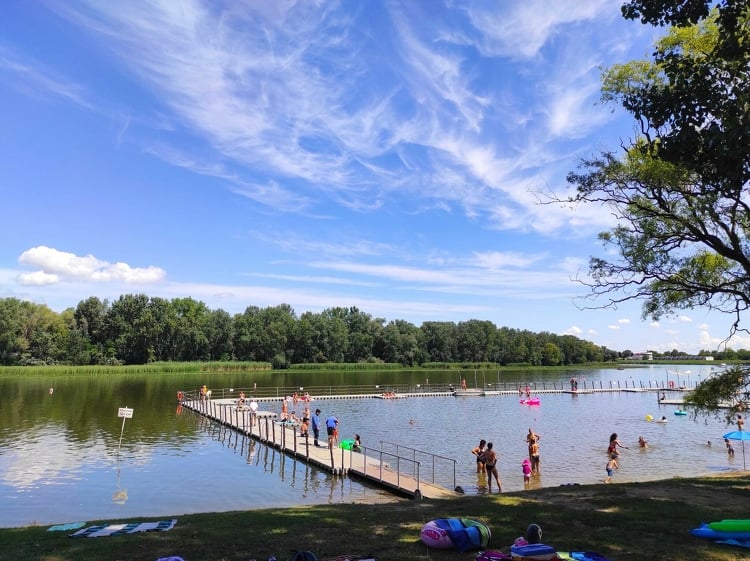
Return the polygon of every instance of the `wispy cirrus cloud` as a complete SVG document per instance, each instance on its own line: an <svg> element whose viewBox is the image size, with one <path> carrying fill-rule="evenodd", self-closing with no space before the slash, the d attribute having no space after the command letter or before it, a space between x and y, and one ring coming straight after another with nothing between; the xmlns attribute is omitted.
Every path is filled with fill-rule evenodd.
<svg viewBox="0 0 750 561"><path fill-rule="evenodd" d="M155 155L202 173L230 179L229 190L282 212L315 212L314 205L328 201L359 214L390 206L408 213L438 208L462 210L468 217L488 216L490 228L561 228L576 219L566 210L548 207L541 211L532 192L549 186L559 189L572 154L549 142L556 138L574 138L608 117L589 106L598 84L592 56L573 56L580 44L566 37L571 46L565 60L550 61L539 57L527 71L539 73L539 87L533 92L514 91L512 74L494 89L481 85L478 77L496 72L495 63L514 54L533 58L560 30L612 14L608 2L572 3L565 9L535 10L518 5L485 13L475 6L435 5L443 25L418 26L420 5L389 6L386 12L392 32L372 38L367 24L368 6L342 11L335 1L322 8L306 4L254 5L210 4L194 0L175 5L171 2L89 3L59 5L55 9L74 23L106 39L105 43L174 115L173 123L192 133L200 145L201 156L170 157L169 149L153 149ZM527 93L548 101L543 109L529 112ZM469 64L465 48L479 48L484 60ZM498 125L507 128L509 141L490 141ZM601 213L592 213L577 226L597 225ZM514 41L524 36L524 50Z"/></svg>
<svg viewBox="0 0 750 561"><path fill-rule="evenodd" d="M58 75L53 71L45 67L42 62L23 57L11 50L0 46L0 74L5 73L11 77L3 81L7 87L21 88L26 94L42 97L51 96L58 97L90 110L94 109L94 104L89 100L86 88L67 77Z"/></svg>

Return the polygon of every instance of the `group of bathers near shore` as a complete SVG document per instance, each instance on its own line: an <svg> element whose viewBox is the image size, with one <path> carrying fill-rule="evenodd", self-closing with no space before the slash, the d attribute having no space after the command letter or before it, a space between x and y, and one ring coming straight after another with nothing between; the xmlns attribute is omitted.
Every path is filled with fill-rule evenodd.
<svg viewBox="0 0 750 561"><path fill-rule="evenodd" d="M497 464L498 459L497 454L493 448L493 443L485 440L481 439L478 445L472 450L472 454L476 457L476 473L482 475L486 473L487 477L488 491L492 493L492 481L494 476L498 489L498 493L502 491ZM538 475L540 472L540 456L538 443L541 436L530 428L526 438L529 456L522 461L522 470L525 486L529 485L531 480L532 475Z"/></svg>

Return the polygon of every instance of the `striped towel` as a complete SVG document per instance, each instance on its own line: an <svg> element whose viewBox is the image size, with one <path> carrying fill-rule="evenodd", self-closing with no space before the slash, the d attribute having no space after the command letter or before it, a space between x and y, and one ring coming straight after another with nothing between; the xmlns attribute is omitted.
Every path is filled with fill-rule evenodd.
<svg viewBox="0 0 750 561"><path fill-rule="evenodd" d="M151 532L171 530L175 525L177 520L174 519L156 522L132 523L91 526L78 531L70 535L70 537L98 537L116 535L129 534L141 532Z"/></svg>

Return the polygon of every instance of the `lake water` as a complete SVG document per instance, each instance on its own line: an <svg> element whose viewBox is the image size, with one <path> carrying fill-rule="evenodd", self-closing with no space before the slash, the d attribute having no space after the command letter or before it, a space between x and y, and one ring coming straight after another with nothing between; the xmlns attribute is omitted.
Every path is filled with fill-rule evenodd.
<svg viewBox="0 0 750 561"><path fill-rule="evenodd" d="M176 409L176 390L196 388L206 381L212 388L301 387L308 389L345 383L388 385L425 386L420 373L294 374L212 374L206 377L179 374L124 376L0 377L0 505L0 527L159 516L309 504L385 500L390 496L382 490L316 469L190 412ZM656 392L615 392L585 394L541 393L541 406L521 406L517 394L467 398L425 397L393 400L367 399L337 400L318 398L312 405L339 417L342 439L359 433L365 446L379 449L382 440L456 459L455 481L468 493L482 492L470 451L481 438L492 441L501 458L498 465L504 490L522 490L521 460L527 455L525 436L531 426L541 437L542 474L532 480L532 487L595 483L603 480L609 434L616 431L628 449L623 451L614 482L640 481L744 469L741 443L735 443L736 457L729 458L720 435L729 430L723 421L673 415L678 406L658 405ZM671 377L664 366L575 371L580 387L593 384L608 387L629 384L662 385ZM524 380L537 385L565 385L572 373L524 372ZM440 459L435 466L437 482L452 485L454 464ZM693 384L711 372L708 365L688 366L694 379L679 378L679 383ZM430 374L432 385L454 383L454 374ZM124 421L116 415L121 407L133 408L133 417ZM647 415L669 418L666 424L645 421ZM648 449L638 448L638 436L648 439ZM422 477L431 477L431 465L422 465ZM497 384L483 375L479 385Z"/></svg>

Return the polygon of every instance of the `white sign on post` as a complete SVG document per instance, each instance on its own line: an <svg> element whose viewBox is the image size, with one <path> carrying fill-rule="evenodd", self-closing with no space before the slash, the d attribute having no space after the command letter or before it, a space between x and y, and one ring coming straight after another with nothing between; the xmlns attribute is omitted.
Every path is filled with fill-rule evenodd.
<svg viewBox="0 0 750 561"><path fill-rule="evenodd" d="M119 451L121 445L124 429L126 419L132 418L133 414L133 409L126 407L118 408L118 417L123 418L122 423L120 439L118 445L118 455Z"/></svg>

